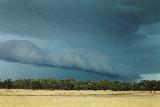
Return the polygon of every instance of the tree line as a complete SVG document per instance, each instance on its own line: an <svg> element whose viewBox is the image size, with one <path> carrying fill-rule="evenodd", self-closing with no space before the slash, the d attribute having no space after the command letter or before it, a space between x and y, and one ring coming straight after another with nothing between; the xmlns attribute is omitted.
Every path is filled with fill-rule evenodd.
<svg viewBox="0 0 160 107"><path fill-rule="evenodd" d="M16 80L6 79L8 80L0 81L0 88L3 89L25 89L42 90L78 90L105 90L122 91L160 91L160 80L145 80L138 82L130 82L112 81L105 80L97 81L82 81L71 79L60 80L52 79L37 79L39 80L31 79L22 79Z"/></svg>

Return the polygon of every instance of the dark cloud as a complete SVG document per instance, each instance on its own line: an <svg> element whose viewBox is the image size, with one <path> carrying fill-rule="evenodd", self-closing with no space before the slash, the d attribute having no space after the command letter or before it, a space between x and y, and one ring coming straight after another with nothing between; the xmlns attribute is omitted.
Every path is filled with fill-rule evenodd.
<svg viewBox="0 0 160 107"><path fill-rule="evenodd" d="M1 16L0 17L1 21L0 22L3 26L0 27L0 30L13 33L17 33L21 35L24 35L36 37L53 38L60 38L81 36L84 37L89 35L94 36L104 37L110 40L116 40L121 43L131 43L138 39L146 38L145 36L137 33L137 31L141 25L153 23L159 21L160 17L159 11L160 9L160 5L159 1L147 0L136 1L134 0L117 0L113 1L109 0L101 0L103 1L95 0L85 0L77 1L71 0L67 1L59 0L61 1L53 0L44 0L46 1L38 0L16 0L12 1L8 0L5 2L1 2L0 5L1 8L0 11Z"/></svg>
<svg viewBox="0 0 160 107"><path fill-rule="evenodd" d="M50 41L55 40L59 41L71 48L84 48L89 51L93 50L103 54L107 54L105 57L108 55L112 61L107 63L113 64L113 70L111 70L112 73L108 73L107 75L117 72L120 74L127 75L136 79L137 79L139 74L143 73L147 73L158 72L159 56L159 49L160 45L155 39L160 40L154 35L159 35L159 29L160 15L160 0L141 0L137 1L133 0L79 0L81 1L70 0L64 1L66 0L0 0L0 31L5 33L28 37L29 38L35 38L41 40L45 39ZM101 66L105 64L100 64L101 67L96 67L100 63L94 60L96 65L93 70L92 64L86 61L84 57L86 55L85 51L81 52L83 57L71 55L67 56L60 55L59 57L65 59L60 63L52 64L51 58L47 57L46 56L54 57L48 53L46 55L42 55L41 49L33 45L32 49L37 55L35 60L20 59L19 58L17 62L24 63L36 63L36 65L41 65L52 66L58 64L59 67L70 68L74 68L89 71L90 67L92 68L92 72L111 72L103 66ZM12 57L15 56L11 54L6 56L4 60L15 62L20 56L16 57ZM86 65L82 66L82 64L75 58L79 58L83 60L84 64L87 63ZM130 73L131 71L127 69L133 69L134 77ZM21 48L26 48L30 50L29 46ZM37 56L42 57L46 57L41 59ZM55 47L50 45L47 47ZM46 62L44 59L50 60ZM63 47L59 49L64 50ZM23 56L26 52L24 50ZM100 62L103 63L103 60ZM90 54L86 57L90 56ZM3 59L4 57L0 58Z"/></svg>
<svg viewBox="0 0 160 107"><path fill-rule="evenodd" d="M74 69L76 70L90 72L98 74L103 75L114 77L118 79L119 78L129 78L128 73L124 73L115 70L106 60L107 60L105 57L96 55L94 56L81 55L70 53L62 53L46 52L39 48L31 42L26 40L6 40L8 41L0 42L0 59L6 61L11 62L15 62L25 64L29 64L39 66L47 67L51 67L67 69ZM129 74L133 74L131 73L129 73ZM118 68L120 67L119 65Z"/></svg>

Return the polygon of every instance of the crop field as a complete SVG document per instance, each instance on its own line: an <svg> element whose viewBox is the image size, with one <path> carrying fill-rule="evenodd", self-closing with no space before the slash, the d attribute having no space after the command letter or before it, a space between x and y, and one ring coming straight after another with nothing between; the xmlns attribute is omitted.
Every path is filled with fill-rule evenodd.
<svg viewBox="0 0 160 107"><path fill-rule="evenodd" d="M56 90L52 91L46 90L25 90L5 89L1 89L0 92L0 107L160 107L160 92L152 92L142 91L144 92L136 91L137 92L129 91L81 91L64 91Z"/></svg>

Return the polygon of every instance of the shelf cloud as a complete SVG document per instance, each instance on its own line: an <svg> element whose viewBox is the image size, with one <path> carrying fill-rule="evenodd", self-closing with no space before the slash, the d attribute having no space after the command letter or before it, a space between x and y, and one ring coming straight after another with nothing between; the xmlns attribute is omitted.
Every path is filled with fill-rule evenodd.
<svg viewBox="0 0 160 107"><path fill-rule="evenodd" d="M94 79L112 79L116 80L120 77L122 81L124 76L125 77L132 80L137 80L141 74L146 74L159 73L160 65L160 35L160 0L138 0L140 1L132 0L77 0L79 1L71 0L0 0L0 51L0 59L6 61L27 64L43 67L48 67L57 68L61 68L62 72L61 77L68 75L74 78L88 79L88 75L92 75ZM81 77L79 76L82 72L73 72L65 72L73 68L76 71L87 71ZM49 72L47 75L52 77ZM102 78L106 76L111 78ZM13 70L13 72L17 72L17 70ZM44 49L50 50L48 52ZM34 66L30 67L34 69ZM57 75L55 76L59 77L61 76ZM35 70L31 70L31 72ZM30 76L32 76L32 72Z"/></svg>
<svg viewBox="0 0 160 107"><path fill-rule="evenodd" d="M125 75L123 73L115 72L112 67L110 63L102 56L93 56L81 55L73 53L62 53L46 52L41 49L31 42L27 40L8 40L0 42L0 59L9 62L13 62L25 64L29 64L37 66L50 67L60 68L67 69L73 69L81 71L91 72L104 75L119 77L125 77L129 74Z"/></svg>

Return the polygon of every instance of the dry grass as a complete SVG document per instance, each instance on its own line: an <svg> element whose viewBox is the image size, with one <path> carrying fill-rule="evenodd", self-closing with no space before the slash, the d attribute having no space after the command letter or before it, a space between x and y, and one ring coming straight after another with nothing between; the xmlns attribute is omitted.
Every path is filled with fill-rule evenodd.
<svg viewBox="0 0 160 107"><path fill-rule="evenodd" d="M0 90L0 107L160 107L160 92L153 93L149 92L134 92L130 91L124 92L102 91L44 91L40 90L36 91L30 90Z"/></svg>

